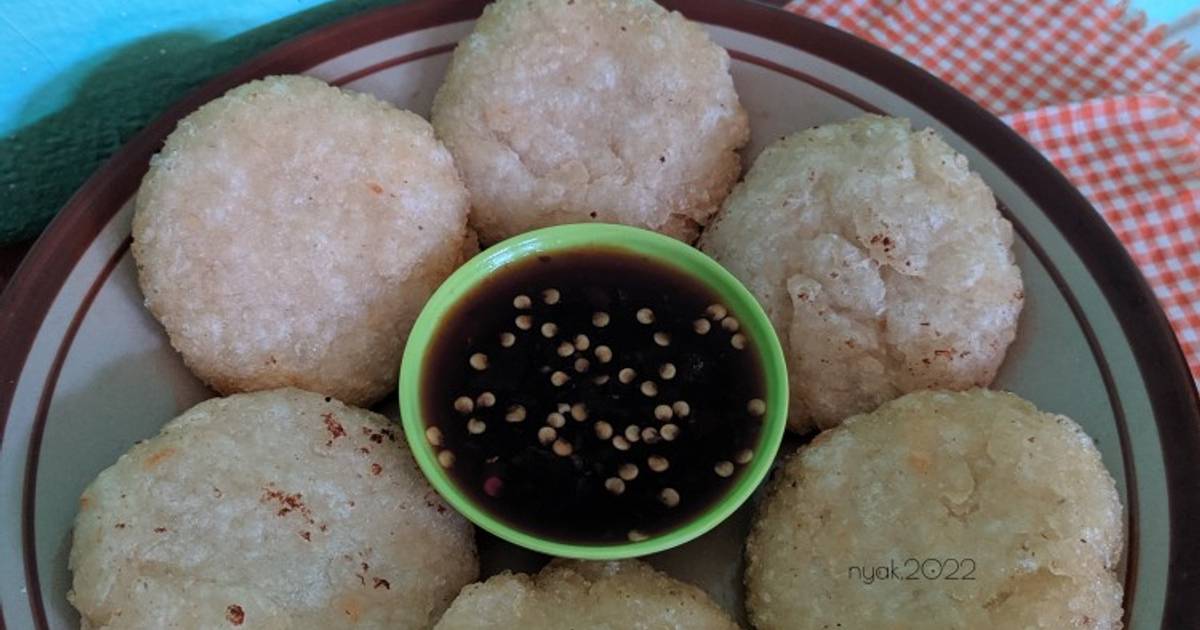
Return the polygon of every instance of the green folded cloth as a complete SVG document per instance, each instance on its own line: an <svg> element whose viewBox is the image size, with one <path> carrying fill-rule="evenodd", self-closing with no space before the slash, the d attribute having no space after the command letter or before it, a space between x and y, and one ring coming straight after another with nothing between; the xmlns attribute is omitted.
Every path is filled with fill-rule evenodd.
<svg viewBox="0 0 1200 630"><path fill-rule="evenodd" d="M13 132L0 136L0 245L34 238L90 175L140 129L189 90L275 44L358 11L388 3L383 0L342 0L324 4L226 39L215 39L198 30L160 32L98 56L95 63L63 72L54 82L76 86L67 106ZM295 5L283 6L279 10L295 10Z"/></svg>

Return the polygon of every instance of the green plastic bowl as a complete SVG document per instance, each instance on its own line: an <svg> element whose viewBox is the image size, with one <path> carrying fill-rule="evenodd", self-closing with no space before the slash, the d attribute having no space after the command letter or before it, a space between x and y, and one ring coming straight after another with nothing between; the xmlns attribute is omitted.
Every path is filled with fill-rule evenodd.
<svg viewBox="0 0 1200 630"><path fill-rule="evenodd" d="M788 396L786 367L780 345L768 318L752 295L726 270L702 252L686 244L654 232L621 225L590 223L558 226L529 232L499 243L474 257L450 276L431 297L417 319L405 349L399 377L399 399L404 431L416 461L435 489L455 509L484 530L511 543L549 555L579 559L606 560L635 557L658 552L684 544L711 530L738 509L764 480L779 449L786 426ZM434 450L424 438L425 423L422 413L422 383L428 351L445 315L483 280L508 265L536 256L569 250L599 247L622 250L648 257L694 277L716 294L738 318L759 356L765 381L767 409L754 460L733 487L707 510L670 530L636 542L582 544L550 539L517 528L496 517L466 494L437 462Z"/></svg>

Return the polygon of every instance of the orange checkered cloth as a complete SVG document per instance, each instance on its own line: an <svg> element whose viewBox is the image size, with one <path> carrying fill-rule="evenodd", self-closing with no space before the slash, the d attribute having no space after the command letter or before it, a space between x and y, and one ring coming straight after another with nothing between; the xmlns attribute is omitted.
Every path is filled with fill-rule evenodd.
<svg viewBox="0 0 1200 630"><path fill-rule="evenodd" d="M1129 15L1125 7L1097 0L804 0L791 2L784 8L863 37L925 68L998 115L1048 157L1098 209L1128 249L1156 293L1176 331L1194 377L1200 382L1200 73L1200 60L1179 44L1167 44L1163 29L1148 29L1141 15Z"/></svg>

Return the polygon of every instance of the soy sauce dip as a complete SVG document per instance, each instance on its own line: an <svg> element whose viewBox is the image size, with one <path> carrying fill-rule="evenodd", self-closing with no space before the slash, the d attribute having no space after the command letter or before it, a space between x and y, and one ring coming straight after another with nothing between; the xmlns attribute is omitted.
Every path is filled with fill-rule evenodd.
<svg viewBox="0 0 1200 630"><path fill-rule="evenodd" d="M507 524L543 538L578 544L606 544L641 540L672 529L700 514L728 492L754 458L765 411L765 385L758 353L737 319L711 290L683 272L649 258L617 249L581 248L532 258L502 268L461 299L441 322L429 351L422 380L422 415L426 419L425 436L454 481L480 507Z"/></svg>

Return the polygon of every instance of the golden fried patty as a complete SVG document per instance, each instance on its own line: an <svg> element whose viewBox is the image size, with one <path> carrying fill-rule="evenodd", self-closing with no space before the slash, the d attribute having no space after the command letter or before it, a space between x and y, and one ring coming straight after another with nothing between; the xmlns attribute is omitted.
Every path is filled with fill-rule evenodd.
<svg viewBox="0 0 1200 630"><path fill-rule="evenodd" d="M137 195L133 250L148 308L165 326L172 344L199 377L222 393L296 386L360 405L372 403L395 386L398 365L407 335L427 297L461 260L466 244L467 196L450 157L424 119L368 95L342 91L310 77L280 76L241 85L182 120L153 161Z"/></svg>
<svg viewBox="0 0 1200 630"><path fill-rule="evenodd" d="M419 471L397 428L382 417L300 389L284 389L206 400L167 424L159 435L138 444L97 477L82 495L70 556L74 584L68 600L80 611L84 628L402 628L430 628L462 586L476 578L478 570L472 527L444 504Z"/></svg>
<svg viewBox="0 0 1200 630"><path fill-rule="evenodd" d="M509 628L528 630L573 628L578 629L666 630L734 630L737 625L699 588L676 580L637 560L614 562L591 562L556 560L535 576L505 573L464 588L437 626L437 630L463 630Z"/></svg>
<svg viewBox="0 0 1200 630"><path fill-rule="evenodd" d="M990 384L1014 336L1023 300L1023 284L1012 253L1012 226L1000 215L991 191L965 160L931 130L913 132L906 120L866 115L851 121L802 131L767 147L729 198L714 224L704 233L699 246L738 277L758 298L775 326L788 357L791 392L789 427L797 431L831 427L852 414L865 412L904 393L924 388L961 389Z"/></svg>
<svg viewBox="0 0 1200 630"><path fill-rule="evenodd" d="M1047 629L1081 628L1111 630L1121 627L1122 587L1115 572L1123 546L1122 509L1115 486L1090 438L1069 418L1040 411L1015 395L978 389L962 393L924 392L909 394L824 433L785 462L760 509L747 545L747 607L758 630L846 628Z"/></svg>
<svg viewBox="0 0 1200 630"><path fill-rule="evenodd" d="M549 224L595 221L630 224L691 241L714 214L741 171L737 151L749 138L748 120L732 84L727 53L712 42L700 26L647 0L581 0L577 1L500 0L488 6L472 32L456 49L450 68L434 102L432 120L440 138L454 155L471 195L471 223L486 244Z"/></svg>

